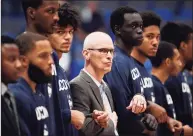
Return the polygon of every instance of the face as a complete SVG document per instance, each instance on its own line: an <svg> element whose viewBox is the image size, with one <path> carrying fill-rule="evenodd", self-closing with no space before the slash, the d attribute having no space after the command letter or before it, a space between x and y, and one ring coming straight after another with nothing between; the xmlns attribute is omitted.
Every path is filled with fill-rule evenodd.
<svg viewBox="0 0 193 136"><path fill-rule="evenodd" d="M120 29L120 36L123 41L126 45L133 46L138 46L142 43L143 39L143 34L142 36L143 30L142 32L143 26L143 22L141 16L137 13L126 13L124 16L124 23L122 27Z"/></svg>
<svg viewBox="0 0 193 136"><path fill-rule="evenodd" d="M174 56L173 56L171 60L170 58L170 65L169 63L168 67L170 70L170 76L177 76L178 74L182 69L182 63L180 59L180 54L178 50L176 49L174 49Z"/></svg>
<svg viewBox="0 0 193 136"><path fill-rule="evenodd" d="M49 40L51 43L53 49L59 52L64 53L68 53L70 50L71 45L73 37L74 31L73 27L70 25L68 25L68 26L64 28L65 27L57 27L54 33L49 36Z"/></svg>
<svg viewBox="0 0 193 136"><path fill-rule="evenodd" d="M101 44L94 47L96 48L92 47L94 48L89 48L85 50L83 50L83 55L87 62L88 63L90 64L92 68L97 70L103 73L104 74L105 74L111 71L112 61L113 56L114 54L114 50L113 43L108 43L110 44L105 44L103 45Z"/></svg>
<svg viewBox="0 0 193 136"><path fill-rule="evenodd" d="M160 40L160 28L158 26L152 25L153 26L149 26L145 28L144 29L143 35L144 39L143 42L140 46L135 47L140 53L146 57L152 57L156 55L158 47Z"/></svg>
<svg viewBox="0 0 193 136"><path fill-rule="evenodd" d="M192 47L192 43L193 41L192 40L193 34L190 34L190 38L186 44L185 42L185 47L183 51L185 52L183 53L185 57L186 61L187 62L193 60L192 54L193 56L192 52L193 48Z"/></svg>
<svg viewBox="0 0 193 136"><path fill-rule="evenodd" d="M35 12L34 23L37 29L42 33L46 33L50 34L53 33L54 27L59 19L58 14L59 5L58 1L50 1L52 0L48 1L44 0L42 5L37 9L33 12Z"/></svg>
<svg viewBox="0 0 193 136"><path fill-rule="evenodd" d="M4 44L2 47L2 63L1 61L2 69L2 78L3 82L7 84L7 83L11 83L16 81L19 77L21 67L22 67L21 63L19 59L19 51L18 47L14 44Z"/></svg>
<svg viewBox="0 0 193 136"><path fill-rule="evenodd" d="M47 40L40 40L42 41L37 41L35 44L35 48L30 52L29 52L27 56L29 60L29 64L33 64L31 65L35 66L41 70L45 75L46 76L51 76L52 74L52 68L53 60L51 55L52 51L52 49L49 41Z"/></svg>

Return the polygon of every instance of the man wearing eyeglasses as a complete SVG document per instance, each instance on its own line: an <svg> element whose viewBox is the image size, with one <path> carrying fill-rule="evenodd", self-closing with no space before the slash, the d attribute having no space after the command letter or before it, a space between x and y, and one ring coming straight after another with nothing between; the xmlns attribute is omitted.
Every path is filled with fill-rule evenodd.
<svg viewBox="0 0 193 136"><path fill-rule="evenodd" d="M111 69L114 52L114 48L112 40L108 34L101 32L93 32L86 37L84 41L84 45L82 53L85 60L85 64L79 75L73 79L70 83L71 86L72 96L74 103L74 109L78 110L82 112L87 115L92 114L93 110L96 115L104 114L103 112L108 113L109 118L103 125L108 127L102 128L103 126L99 125L100 116L94 118L94 120L92 116L87 116L83 127L80 131L80 136L113 136L118 135L116 128L117 124L117 120L118 118L114 108L112 96L110 90L107 85L103 80L104 75L110 71ZM95 110L98 110L96 114Z"/></svg>

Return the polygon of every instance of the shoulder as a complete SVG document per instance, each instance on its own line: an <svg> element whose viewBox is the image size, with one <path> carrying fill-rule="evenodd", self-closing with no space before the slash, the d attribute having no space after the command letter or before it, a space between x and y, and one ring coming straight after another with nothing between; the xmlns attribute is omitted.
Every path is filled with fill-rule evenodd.
<svg viewBox="0 0 193 136"><path fill-rule="evenodd" d="M71 86L78 85L76 86L85 87L83 86L87 85L87 83L85 79L80 75L78 75L78 76L71 80L70 83Z"/></svg>
<svg viewBox="0 0 193 136"><path fill-rule="evenodd" d="M9 89L11 93L12 91L13 96L14 94L15 99L19 105L19 102L21 105L21 103L25 105L26 105L26 104L31 102L31 98L27 92L28 90L27 91L25 87L22 87L24 86L18 83L14 83L16 84L10 84L8 85L8 89Z"/></svg>

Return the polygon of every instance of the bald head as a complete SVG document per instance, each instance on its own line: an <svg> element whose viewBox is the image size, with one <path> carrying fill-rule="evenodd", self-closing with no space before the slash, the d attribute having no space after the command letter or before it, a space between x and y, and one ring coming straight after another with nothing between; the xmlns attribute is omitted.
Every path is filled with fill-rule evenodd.
<svg viewBox="0 0 193 136"><path fill-rule="evenodd" d="M113 42L110 36L107 34L103 32L95 32L91 33L85 38L83 46L83 49L96 48L111 47L113 46Z"/></svg>

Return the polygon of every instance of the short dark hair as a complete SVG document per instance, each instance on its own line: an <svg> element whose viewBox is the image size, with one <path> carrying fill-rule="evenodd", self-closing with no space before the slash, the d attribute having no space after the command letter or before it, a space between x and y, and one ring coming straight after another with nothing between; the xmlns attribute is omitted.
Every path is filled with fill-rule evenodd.
<svg viewBox="0 0 193 136"><path fill-rule="evenodd" d="M158 15L151 11L143 11L145 12L140 12L140 14L142 18L143 22L143 26L144 28L150 26L154 25L160 27L161 21L161 19Z"/></svg>
<svg viewBox="0 0 193 136"><path fill-rule="evenodd" d="M5 44L15 44L16 42L14 41L16 40L6 35L2 35L1 38L1 46L3 46Z"/></svg>
<svg viewBox="0 0 193 136"><path fill-rule="evenodd" d="M22 6L26 20L27 18L27 9L30 7L37 9L38 8L43 4L43 0L21 0Z"/></svg>
<svg viewBox="0 0 193 136"><path fill-rule="evenodd" d="M59 17L59 21L58 22L59 26L66 27L68 26L66 25L71 25L75 31L78 28L80 24L80 17L77 11L68 3L64 3L59 9L59 14L58 12Z"/></svg>
<svg viewBox="0 0 193 136"><path fill-rule="evenodd" d="M150 58L151 62L153 67L159 67L165 59L170 58L172 58L174 55L174 49L177 49L175 45L171 43L165 41L161 41L158 48L156 55L157 56L151 57Z"/></svg>
<svg viewBox="0 0 193 136"><path fill-rule="evenodd" d="M124 14L129 13L138 13L138 11L134 9L127 6L123 6L125 7L120 7L113 11L110 17L110 24L112 32L115 34L115 27L116 25L121 27L124 23Z"/></svg>
<svg viewBox="0 0 193 136"><path fill-rule="evenodd" d="M46 37L36 33L29 32L25 32L21 34L16 38L16 42L19 49L19 51L21 55L25 55L32 50L35 46L34 47L35 43L36 42L41 40L45 40L47 39Z"/></svg>
<svg viewBox="0 0 193 136"><path fill-rule="evenodd" d="M164 25L162 29L161 30L161 40L162 40L172 43L178 48L180 47L180 43L183 42L181 41L188 42L189 38L189 36L193 31L193 29L189 26L185 24L180 23L168 22L167 22L165 26Z"/></svg>

